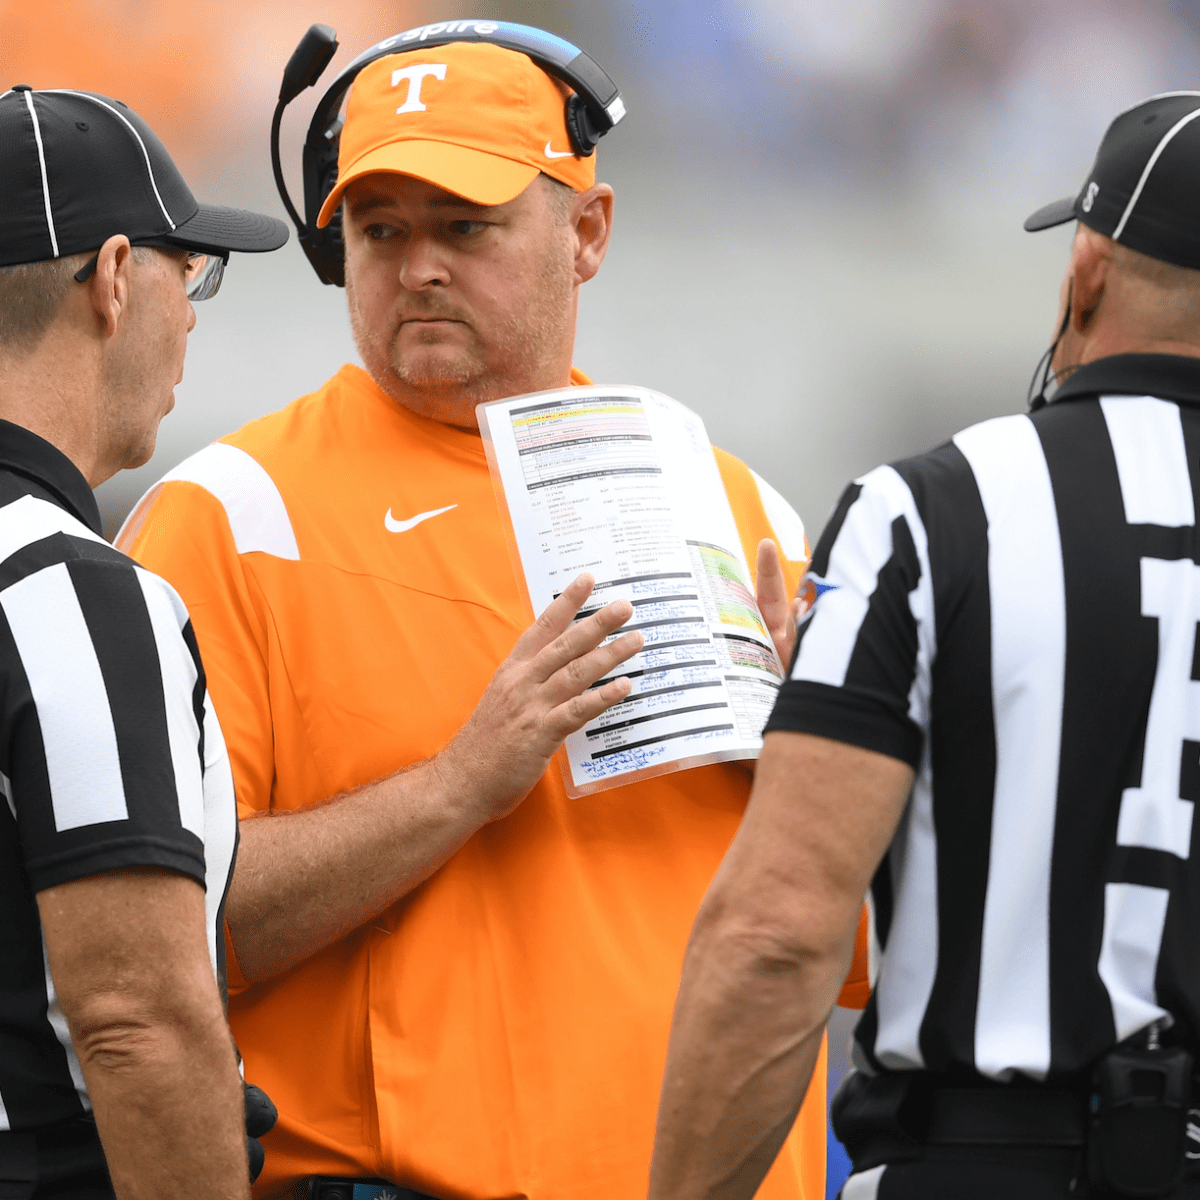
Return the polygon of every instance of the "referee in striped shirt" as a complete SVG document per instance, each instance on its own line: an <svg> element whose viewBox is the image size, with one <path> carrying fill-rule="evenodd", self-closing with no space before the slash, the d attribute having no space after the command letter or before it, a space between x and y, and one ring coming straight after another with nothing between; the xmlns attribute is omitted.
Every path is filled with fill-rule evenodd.
<svg viewBox="0 0 1200 1200"><path fill-rule="evenodd" d="M172 588L105 543L91 486L150 457L159 421L171 407L195 315L190 302L214 294L230 250L269 250L284 244L287 230L273 218L197 204L162 145L142 120L118 101L89 93L16 87L0 94L0 683L0 1021L0 1196L8 1198L249 1197L240 1079L219 990L225 956L221 915L238 839L232 780L187 612Z"/></svg>
<svg viewBox="0 0 1200 1200"><path fill-rule="evenodd" d="M856 912L869 883L879 960L873 997L854 1034L853 1071L833 1103L834 1127L854 1161L843 1200L971 1197L1200 1196L1200 1092L1192 1078L1200 1048L1200 874L1193 819L1200 775L1200 92L1157 95L1114 119L1079 195L1033 214L1028 230L1078 220L1048 364L1061 386L1035 398L1032 413L982 422L932 452L869 473L847 489L819 543L801 596L807 605L789 675L771 719L746 820L701 909L686 959L662 1096L651 1190L653 1200L751 1197L782 1142L804 1094L827 1018L850 959Z"/></svg>

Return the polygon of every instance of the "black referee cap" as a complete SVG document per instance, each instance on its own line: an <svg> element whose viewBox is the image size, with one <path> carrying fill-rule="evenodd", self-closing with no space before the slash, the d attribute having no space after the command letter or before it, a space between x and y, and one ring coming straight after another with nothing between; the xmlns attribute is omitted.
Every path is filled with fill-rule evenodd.
<svg viewBox="0 0 1200 1200"><path fill-rule="evenodd" d="M1075 219L1122 244L1151 257L1193 269L1200 269L1200 104L1200 92L1169 92L1149 98L1117 116L1105 134L1085 183L1078 194L1044 206L1024 221L1026 231L1040 230Z"/></svg>
<svg viewBox="0 0 1200 1200"><path fill-rule="evenodd" d="M212 252L276 250L287 241L288 228L276 218L239 209L198 204L163 145L146 123L123 103L98 94L68 89L35 90L22 84L0 94L0 266L41 261L98 249L108 237L123 233L133 242L145 239L163 240L183 248Z"/></svg>

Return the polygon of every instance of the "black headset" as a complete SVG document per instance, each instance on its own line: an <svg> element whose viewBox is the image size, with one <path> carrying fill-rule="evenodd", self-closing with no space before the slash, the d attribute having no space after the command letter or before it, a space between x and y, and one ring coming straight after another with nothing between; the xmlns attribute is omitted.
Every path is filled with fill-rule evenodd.
<svg viewBox="0 0 1200 1200"><path fill-rule="evenodd" d="M337 181L342 102L358 72L377 59L408 50L457 42L484 42L522 53L574 91L566 100L566 124L572 147L579 158L592 155L597 141L625 116L625 107L614 82L592 58L564 39L535 28L509 22L469 19L433 23L393 35L360 54L340 74L316 106L303 149L302 167L306 219L302 221L290 198L282 173L279 139L283 110L300 92L316 84L338 48L336 32L329 26L314 23L304 36L286 65L271 130L271 152L275 181L284 204L297 229L301 247L323 283L344 286L344 252L340 210L322 230L315 223L322 206Z"/></svg>

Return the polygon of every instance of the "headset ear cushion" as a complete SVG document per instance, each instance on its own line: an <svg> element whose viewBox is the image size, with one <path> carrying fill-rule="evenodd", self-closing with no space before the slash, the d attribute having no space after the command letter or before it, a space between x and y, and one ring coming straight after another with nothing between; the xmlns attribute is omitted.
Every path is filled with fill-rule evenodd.
<svg viewBox="0 0 1200 1200"><path fill-rule="evenodd" d="M565 119L568 132L573 147L578 157L590 157L595 151L596 144L604 131L598 129L584 101L576 94L572 94L566 101Z"/></svg>
<svg viewBox="0 0 1200 1200"><path fill-rule="evenodd" d="M344 250L340 236L330 237L328 228L317 230L306 228L299 236L299 242L310 263L323 283L345 287Z"/></svg>
<svg viewBox="0 0 1200 1200"><path fill-rule="evenodd" d="M337 181L340 121L332 130L334 136L328 137L312 167L312 175L306 179L306 197L309 183L313 184L312 203L307 206L308 223L300 238L301 246L323 283L344 287L344 250L341 207L336 208L327 225L319 230L316 225L316 218L325 200L332 191Z"/></svg>
<svg viewBox="0 0 1200 1200"><path fill-rule="evenodd" d="M340 206L332 215L328 224L323 232L325 236L317 252L320 256L320 269L323 276L331 284L341 287L345 287L345 253L342 210Z"/></svg>
<svg viewBox="0 0 1200 1200"><path fill-rule="evenodd" d="M318 213L337 182L339 164L338 159L340 137L333 137L316 162L316 201L314 209L309 216L309 224L315 224Z"/></svg>

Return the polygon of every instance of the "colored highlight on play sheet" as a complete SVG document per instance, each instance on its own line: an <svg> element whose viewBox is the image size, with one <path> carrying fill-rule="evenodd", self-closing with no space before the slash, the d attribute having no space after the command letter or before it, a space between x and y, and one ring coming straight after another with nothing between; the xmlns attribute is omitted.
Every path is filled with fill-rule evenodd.
<svg viewBox="0 0 1200 1200"><path fill-rule="evenodd" d="M744 572L741 562L733 554L716 546L690 542L694 546L714 597L714 601L721 624L738 626L761 635L765 639L768 635L765 625L758 611L755 597L749 583L748 572Z"/></svg>
<svg viewBox="0 0 1200 1200"><path fill-rule="evenodd" d="M625 628L641 631L644 649L619 670L634 684L630 696L568 739L563 754L568 795L579 796L666 771L756 756L783 672L755 601L749 569L713 452L701 419L680 403L648 389L587 387L533 394L482 405L477 409L497 496L510 521L510 543L534 614L542 611L580 571L590 571L598 582L587 612L617 598L629 599L635 612Z"/></svg>

